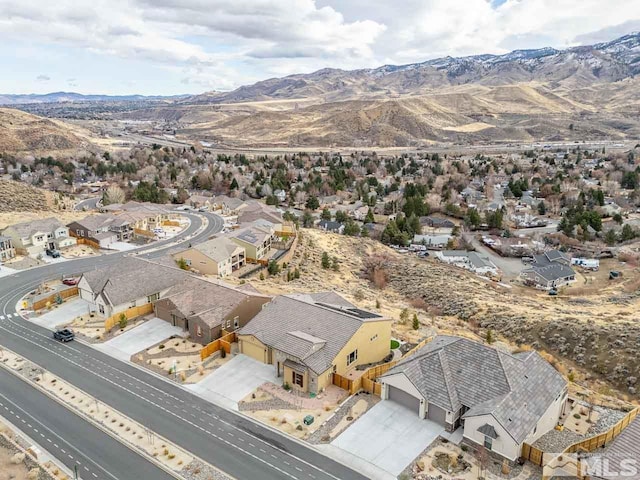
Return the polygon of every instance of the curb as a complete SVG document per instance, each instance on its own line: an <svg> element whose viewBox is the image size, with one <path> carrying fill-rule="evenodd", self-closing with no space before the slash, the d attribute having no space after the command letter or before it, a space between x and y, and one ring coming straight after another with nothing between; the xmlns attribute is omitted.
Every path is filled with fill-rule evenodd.
<svg viewBox="0 0 640 480"><path fill-rule="evenodd" d="M2 362L0 366L15 376L39 391L60 405L83 419L132 451L178 480L182 480L185 478L179 475L175 472L161 463L154 457L143 452L134 445L115 434L101 424L82 412L69 406L35 382L21 375L17 372L10 368ZM153 432L159 440L164 441L168 444L172 444L163 437ZM8 349L4 348L4 350L8 351L20 358L25 358ZM118 414L131 421L135 422L120 412L119 411ZM88 394L74 386L75 388L91 398ZM27 359L26 360L35 365L35 363ZM50 375L54 375L49 372Z"/></svg>
<svg viewBox="0 0 640 480"><path fill-rule="evenodd" d="M15 434L20 436L33 446L37 447L41 452L45 452L50 458L52 463L69 478L73 478L73 474L69 468L61 462L39 443L34 441L30 436L26 434L12 422L8 420L3 416L0 415L0 421L11 428ZM34 461L40 465L40 460L25 449L17 442L10 439L9 441L14 444L28 456L30 456ZM45 468L41 466L45 470Z"/></svg>

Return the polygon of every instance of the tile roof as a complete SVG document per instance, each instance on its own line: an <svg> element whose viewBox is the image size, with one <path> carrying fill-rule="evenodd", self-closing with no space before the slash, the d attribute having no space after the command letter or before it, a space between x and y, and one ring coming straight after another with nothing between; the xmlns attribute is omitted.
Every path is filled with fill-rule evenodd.
<svg viewBox="0 0 640 480"><path fill-rule="evenodd" d="M595 478L600 478L608 480L618 480L622 478L630 480L640 480L640 465L636 465L637 469L635 474L622 476L617 472L621 472L628 467L629 460L635 460L637 462L640 457L640 415L609 445L599 459L608 461L608 470L611 474L594 475ZM626 468L623 461L627 464Z"/></svg>
<svg viewBox="0 0 640 480"><path fill-rule="evenodd" d="M211 328L222 324L229 314L246 300L253 297L267 297L262 295L238 289L230 285L220 282L213 283L206 280L191 276L187 276L169 290L160 302L171 303L172 308L187 318L199 318Z"/></svg>
<svg viewBox="0 0 640 480"><path fill-rule="evenodd" d="M383 376L404 373L428 401L455 413L463 406L470 408L464 417L491 414L519 444L528 435L551 404L566 389L566 382L558 372L535 352L513 355L465 338L442 335L437 337L414 355L402 361Z"/></svg>
<svg viewBox="0 0 640 480"><path fill-rule="evenodd" d="M546 280L549 281L555 281L570 276L575 275L575 271L570 267L563 264L555 263L551 263L544 266L534 266L528 269L525 269L525 272L532 272L536 273Z"/></svg>
<svg viewBox="0 0 640 480"><path fill-rule="evenodd" d="M49 233L59 228L64 227L66 228L64 224L55 217L51 217L43 219L30 221L11 225L6 228L12 228L23 238L30 237L36 233L40 232L45 233Z"/></svg>
<svg viewBox="0 0 640 480"><path fill-rule="evenodd" d="M241 253L244 249L226 237L214 238L203 243L197 244L194 248L215 261L220 262L225 260L236 254Z"/></svg>
<svg viewBox="0 0 640 480"><path fill-rule="evenodd" d="M359 329L364 322L371 321L389 320L374 314L369 318L363 318L350 310L354 307L344 299L332 308L319 303L313 298L313 294L278 295L247 325L237 332L241 335L253 335L264 344L294 357L317 374L323 373L329 368L340 351ZM336 293L323 292L318 298L337 302Z"/></svg>
<svg viewBox="0 0 640 480"><path fill-rule="evenodd" d="M84 273L82 277L88 282L95 296L102 295L104 299L112 305L118 305L157 293L172 286L182 279L188 276L186 272L174 266L170 266L133 257L124 257L115 264Z"/></svg>

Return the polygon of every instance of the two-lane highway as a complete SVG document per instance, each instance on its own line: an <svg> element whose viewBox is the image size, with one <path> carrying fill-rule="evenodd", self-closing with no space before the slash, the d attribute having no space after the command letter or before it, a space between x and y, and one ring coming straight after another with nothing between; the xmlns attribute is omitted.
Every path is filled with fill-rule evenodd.
<svg viewBox="0 0 640 480"><path fill-rule="evenodd" d="M102 257L74 260L25 271L0 279L0 344L25 357L171 441L240 480L250 479L271 480L281 479L300 480L364 480L366 477L323 455L313 448L206 401L178 386L132 365L122 362L79 342L61 344L52 340L50 332L19 317L14 308L20 298L47 278L87 271L94 267L117 262L124 254L113 254ZM222 228L221 218L207 214L209 224L204 231L184 242L198 243ZM183 237L192 234L198 227L198 216L192 216L193 224ZM166 254L165 248L141 256L153 258ZM136 478L127 476L120 479Z"/></svg>

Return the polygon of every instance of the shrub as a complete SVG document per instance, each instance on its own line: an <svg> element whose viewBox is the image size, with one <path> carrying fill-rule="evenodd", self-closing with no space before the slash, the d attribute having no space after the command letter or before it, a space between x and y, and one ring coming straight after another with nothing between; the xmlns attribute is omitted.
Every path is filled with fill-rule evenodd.
<svg viewBox="0 0 640 480"><path fill-rule="evenodd" d="M128 324L128 320L125 314L123 313L121 313L119 319L119 327L122 329L126 328L127 324Z"/></svg>
<svg viewBox="0 0 640 480"><path fill-rule="evenodd" d="M283 388L287 391L291 390L291 387L288 382L286 382L283 384Z"/></svg>
<svg viewBox="0 0 640 480"><path fill-rule="evenodd" d="M414 313L413 318L412 326L413 330L418 330L420 327L420 323L418 317L416 313Z"/></svg>

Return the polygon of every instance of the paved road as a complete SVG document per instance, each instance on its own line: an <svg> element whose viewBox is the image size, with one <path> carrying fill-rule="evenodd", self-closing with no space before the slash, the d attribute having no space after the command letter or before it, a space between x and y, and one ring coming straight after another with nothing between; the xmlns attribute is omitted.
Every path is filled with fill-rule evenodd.
<svg viewBox="0 0 640 480"><path fill-rule="evenodd" d="M281 479L306 480L365 480L364 476L332 460L313 449L286 436L250 421L235 412L231 412L203 400L182 388L152 374L113 358L79 342L60 344L52 340L48 330L21 319L16 313L15 306L22 296L48 277L78 273L99 266L117 262L125 254L120 253L94 258L79 259L29 270L4 278L0 285L0 344L35 362L107 404L240 480L250 479L271 480ZM185 242L198 243L222 228L222 218L207 214L209 223L205 231ZM199 216L192 216L192 225L182 237L193 233L200 223ZM163 255L167 251L160 250L150 253L139 253L146 258L153 258ZM82 445L83 437L75 437L74 441ZM128 475L121 480L136 478Z"/></svg>
<svg viewBox="0 0 640 480"><path fill-rule="evenodd" d="M72 471L77 466L80 478L85 479L111 480L118 479L143 479L174 480L172 476L88 422L4 369L0 367L0 414L57 458Z"/></svg>
<svg viewBox="0 0 640 480"><path fill-rule="evenodd" d="M100 197L93 197L81 201L76 204L74 208L74 210L78 211L87 210L93 210L97 208L97 203L100 199Z"/></svg>

